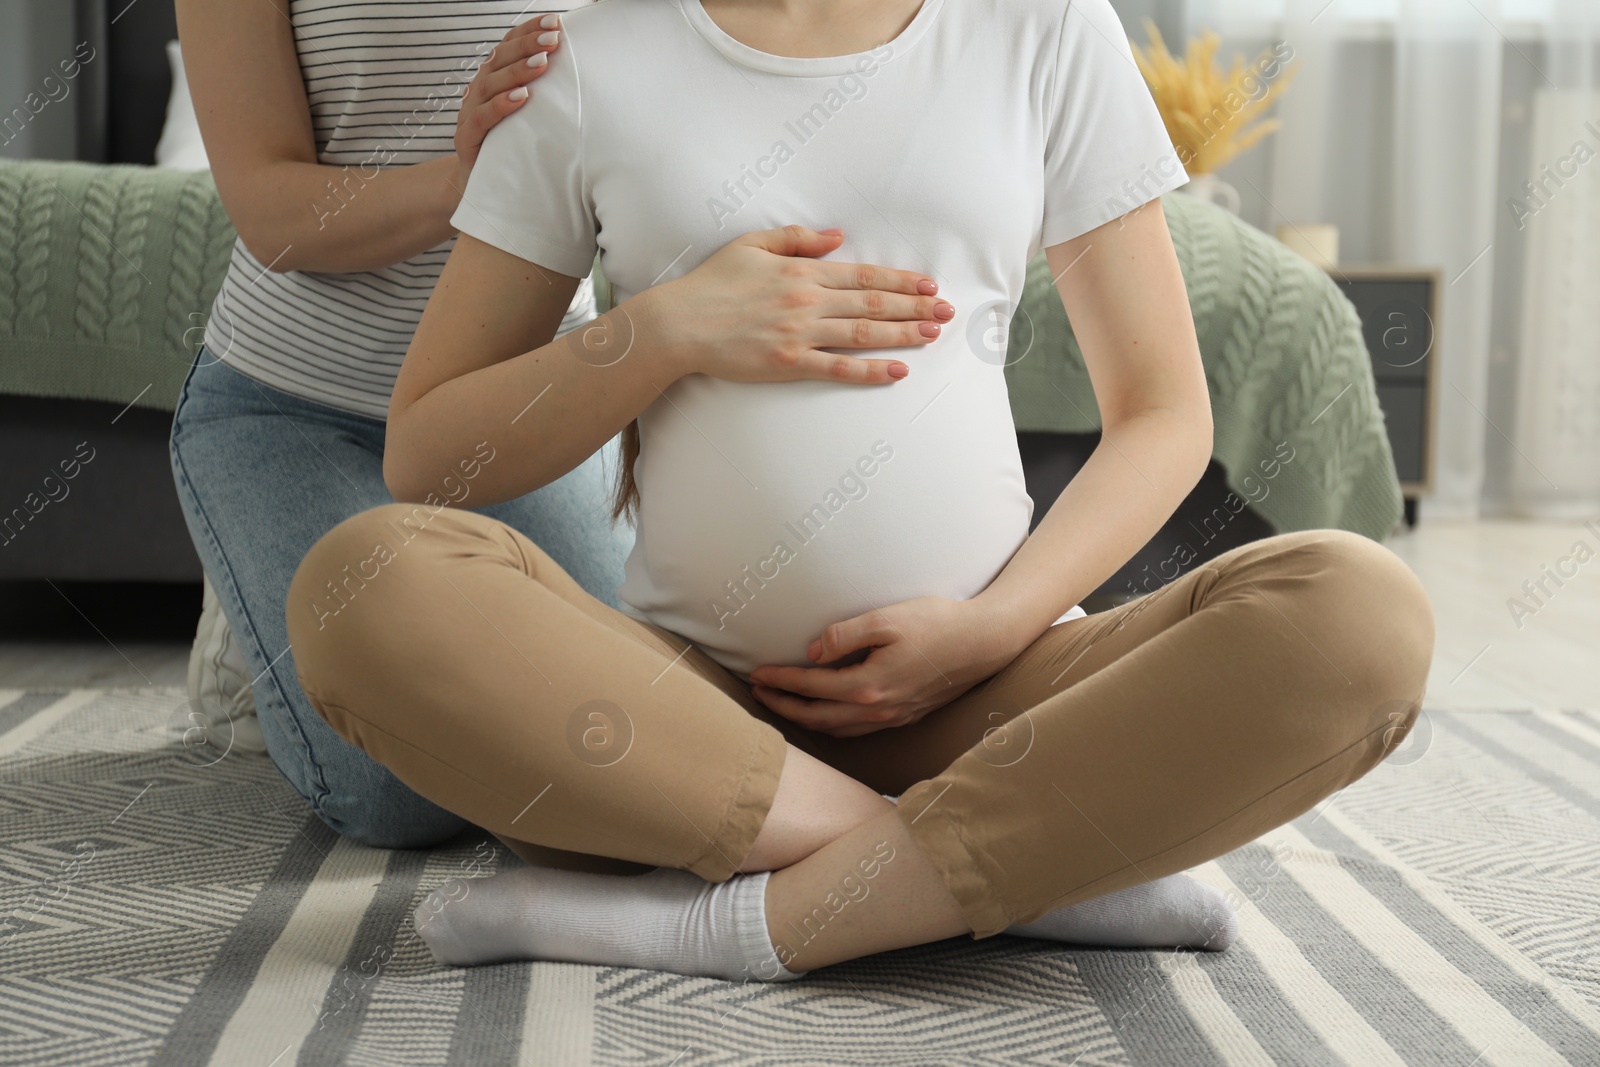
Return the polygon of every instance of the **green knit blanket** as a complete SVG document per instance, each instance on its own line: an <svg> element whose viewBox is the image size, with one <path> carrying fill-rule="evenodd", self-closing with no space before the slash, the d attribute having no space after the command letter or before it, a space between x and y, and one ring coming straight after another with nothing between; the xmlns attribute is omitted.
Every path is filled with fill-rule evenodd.
<svg viewBox="0 0 1600 1067"><path fill-rule="evenodd" d="M1179 192L1162 198L1194 317L1213 408L1214 455L1234 492L1281 532L1312 528L1343 528L1383 541L1404 511L1401 492L1357 312L1325 272L1274 239L1217 206ZM1013 320L1006 371L1014 419L1019 430L1085 432L1099 429L1099 412L1083 360L1042 253L1030 264L1021 308Z"/></svg>
<svg viewBox="0 0 1600 1067"><path fill-rule="evenodd" d="M179 172L136 166L32 161L0 165L0 393L98 400L171 411L200 341L213 299L225 274L235 236L208 172Z"/></svg>
<svg viewBox="0 0 1600 1067"><path fill-rule="evenodd" d="M235 238L208 172L184 173L140 167L30 161L0 165L0 393L95 400L171 411L198 345ZM1355 311L1320 270L1223 210L1179 194L1163 199L1193 308L1214 408L1215 453L1236 493L1279 530L1338 526L1382 539L1401 514L1401 495ZM1012 331L1007 378L1019 430L1091 431L1098 427L1098 408L1078 349L1042 256L1029 265L1027 288Z"/></svg>

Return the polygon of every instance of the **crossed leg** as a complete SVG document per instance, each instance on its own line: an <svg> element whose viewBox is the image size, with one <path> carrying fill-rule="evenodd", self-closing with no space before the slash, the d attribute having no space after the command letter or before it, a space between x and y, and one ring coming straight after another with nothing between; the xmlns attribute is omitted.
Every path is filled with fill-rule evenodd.
<svg viewBox="0 0 1600 1067"><path fill-rule="evenodd" d="M1132 604L1052 627L995 676L912 726L844 740L786 728L788 741L854 778L901 798L900 807L830 844L811 866L777 872L769 889L774 914L805 913L823 889L828 849L837 872L879 840L910 842L927 867L911 882L927 891L930 869L956 905L963 928L985 936L1060 908L1181 871L1225 853L1290 820L1370 770L1404 735L1419 711L1434 640L1433 612L1419 583L1392 551L1344 531L1314 530L1282 535L1234 548ZM849 914L876 951L912 943L886 893L881 908L862 907ZM860 945L847 929L806 946L794 965L812 967L844 959ZM958 925L948 908L929 907L947 937Z"/></svg>
<svg viewBox="0 0 1600 1067"><path fill-rule="evenodd" d="M1055 910L1179 871L1221 854L1294 817L1373 767L1415 717L1432 651L1433 615L1417 580L1389 550L1348 532L1307 531L1240 546L1132 605L1051 628L997 675L916 725L849 740L810 733L767 714L731 676L684 643L595 602L516 532L469 513L440 513L335 614L294 614L404 512L399 506L342 523L308 555L291 593L290 624L305 689L331 724L423 794L511 841L693 871L710 882L735 881L735 871L776 871L764 884L767 932L785 965L797 971L968 931L984 937ZM629 724L631 745L613 765L584 755L570 728L590 706L615 707ZM861 886L870 868L870 891L833 910L848 877ZM826 932L782 947L786 930ZM551 792L537 818L525 818L543 787ZM904 791L898 809L876 795Z"/></svg>

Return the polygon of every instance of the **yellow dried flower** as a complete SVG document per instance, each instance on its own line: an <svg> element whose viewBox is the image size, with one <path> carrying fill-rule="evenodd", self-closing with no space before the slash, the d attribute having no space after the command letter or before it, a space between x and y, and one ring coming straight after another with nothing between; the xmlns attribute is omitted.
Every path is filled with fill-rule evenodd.
<svg viewBox="0 0 1600 1067"><path fill-rule="evenodd" d="M1264 51L1251 72L1246 71L1242 56L1236 55L1226 76L1214 61L1220 37L1209 29L1188 44L1184 60L1180 63L1168 50L1155 24L1147 18L1145 24L1150 43L1148 50L1131 44L1132 52L1152 94L1184 168L1190 174L1211 173L1280 127L1275 118L1250 125L1290 83L1299 66L1298 61L1283 69L1279 77L1269 80L1259 73L1276 62L1272 49Z"/></svg>

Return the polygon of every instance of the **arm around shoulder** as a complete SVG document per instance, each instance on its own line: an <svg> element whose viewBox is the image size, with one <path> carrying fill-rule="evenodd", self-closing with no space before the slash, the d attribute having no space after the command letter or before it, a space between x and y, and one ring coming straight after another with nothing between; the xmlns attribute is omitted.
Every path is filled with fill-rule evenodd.
<svg viewBox="0 0 1600 1067"><path fill-rule="evenodd" d="M380 167L382 156L356 169L321 164L287 0L265 0L259 3L219 3L212 0L177 0L177 13L186 73L218 195L249 253L276 272L299 270L342 272L372 270L401 262L446 240L452 232L448 219L457 199L450 182L458 167L453 155L410 166ZM329 218L330 189L356 179L361 195L340 201L336 218Z"/></svg>

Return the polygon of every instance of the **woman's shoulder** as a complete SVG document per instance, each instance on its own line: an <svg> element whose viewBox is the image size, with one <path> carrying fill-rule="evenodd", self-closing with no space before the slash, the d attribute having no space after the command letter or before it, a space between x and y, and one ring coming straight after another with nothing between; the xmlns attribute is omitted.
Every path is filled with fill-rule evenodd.
<svg viewBox="0 0 1600 1067"><path fill-rule="evenodd" d="M684 24L677 0L592 0L574 7L562 14L562 26L565 39L562 51L570 51L570 56L580 70L605 72L608 76L631 69L640 56L668 46L673 31Z"/></svg>
<svg viewBox="0 0 1600 1067"><path fill-rule="evenodd" d="M948 6L954 5L966 10L968 18L983 20L983 28L972 27L974 31L997 34L1011 43L1013 54L1020 62L1031 47L1044 63L1061 61L1067 53L1105 46L1126 54L1129 35L1111 0L942 0Z"/></svg>
<svg viewBox="0 0 1600 1067"><path fill-rule="evenodd" d="M952 17L953 21L968 23L979 32L1002 35L1022 46L1032 39L1053 39L1060 34L1064 24L1076 14L1097 15L1100 9L1108 7L1110 0L942 0L944 8L940 17Z"/></svg>
<svg viewBox="0 0 1600 1067"><path fill-rule="evenodd" d="M562 13L563 29L588 41L621 41L629 39L645 28L673 20L681 21L677 0L588 0Z"/></svg>

